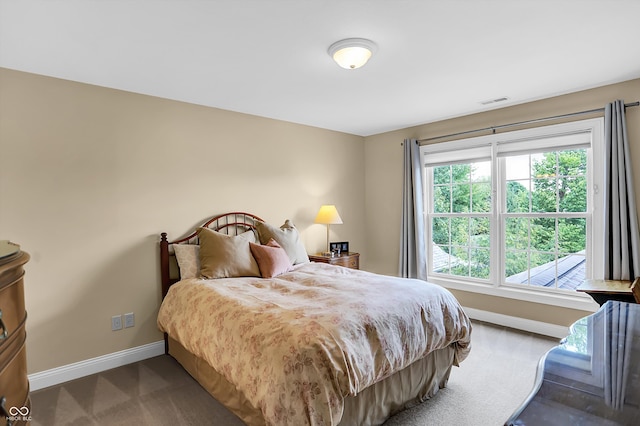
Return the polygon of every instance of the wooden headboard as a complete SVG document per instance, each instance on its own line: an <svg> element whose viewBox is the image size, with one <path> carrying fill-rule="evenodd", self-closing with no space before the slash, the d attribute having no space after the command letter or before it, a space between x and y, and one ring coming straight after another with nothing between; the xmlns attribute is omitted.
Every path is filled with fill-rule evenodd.
<svg viewBox="0 0 640 426"><path fill-rule="evenodd" d="M177 267L173 250L170 250L170 246L174 244L199 244L197 232L197 228L204 227L230 235L236 235L245 232L249 229L254 229L256 221L264 221L256 215L243 212L232 212L223 214L213 217L200 226L196 227L191 234L183 238L177 240L169 241L165 232L161 233L160 246L160 261L162 288L162 298L164 299L171 285L180 280L179 271Z"/></svg>

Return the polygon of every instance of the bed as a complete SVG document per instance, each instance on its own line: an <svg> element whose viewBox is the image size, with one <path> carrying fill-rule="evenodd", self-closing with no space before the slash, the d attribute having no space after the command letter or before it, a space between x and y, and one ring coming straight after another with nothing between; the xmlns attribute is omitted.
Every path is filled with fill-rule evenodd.
<svg viewBox="0 0 640 426"><path fill-rule="evenodd" d="M334 265L309 262L297 229L287 220L280 228L266 223L255 214L232 212L211 218L185 237L170 242L164 232L159 243L163 299L158 316L158 326L165 334L165 349L215 398L249 425L380 425L393 414L428 399L446 385L452 367L463 361L470 351L471 323L454 297L445 289L423 281L385 276Z"/></svg>

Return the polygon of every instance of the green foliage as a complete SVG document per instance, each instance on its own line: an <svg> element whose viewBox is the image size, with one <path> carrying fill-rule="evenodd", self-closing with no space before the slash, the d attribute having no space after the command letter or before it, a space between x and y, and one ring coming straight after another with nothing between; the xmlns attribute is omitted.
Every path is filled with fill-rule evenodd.
<svg viewBox="0 0 640 426"><path fill-rule="evenodd" d="M572 218L568 219L558 219L558 241L559 251L562 253L575 253L585 249L586 247L586 220L581 218Z"/></svg>
<svg viewBox="0 0 640 426"><path fill-rule="evenodd" d="M450 274L461 276L470 276L485 279L489 277L490 253L490 227L488 218L448 217L434 217L432 224L432 240L446 252L451 254L455 260L451 268ZM434 193L434 213L487 213L491 211L491 181L485 177L475 177L476 166L472 164L458 164L458 165L435 167L433 171Z"/></svg>
<svg viewBox="0 0 640 426"><path fill-rule="evenodd" d="M586 150L575 150L544 153L542 160L534 161L532 175L535 190L532 195L534 212L586 212Z"/></svg>
<svg viewBox="0 0 640 426"><path fill-rule="evenodd" d="M517 181L507 181L506 211L509 213L529 212L529 191L523 184Z"/></svg>

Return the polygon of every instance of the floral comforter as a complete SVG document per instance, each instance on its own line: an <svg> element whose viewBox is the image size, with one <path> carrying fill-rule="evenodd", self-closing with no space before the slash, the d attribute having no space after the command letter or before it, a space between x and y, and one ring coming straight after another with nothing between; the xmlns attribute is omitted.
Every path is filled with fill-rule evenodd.
<svg viewBox="0 0 640 426"><path fill-rule="evenodd" d="M246 395L249 401L262 411L268 425L334 425L339 423L343 409L343 397L353 395L436 350L454 344L456 349L455 365L465 359L470 349L471 324L458 302L446 289L423 281L391 277L319 263L307 263L275 278L237 278L210 280L190 279L181 281L171 287L159 311L157 326L195 355L202 358Z"/></svg>

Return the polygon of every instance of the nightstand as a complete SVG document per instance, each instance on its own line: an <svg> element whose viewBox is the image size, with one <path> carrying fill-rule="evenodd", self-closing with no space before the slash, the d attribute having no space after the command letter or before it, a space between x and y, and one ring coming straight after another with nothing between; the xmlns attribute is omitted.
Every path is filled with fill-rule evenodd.
<svg viewBox="0 0 640 426"><path fill-rule="evenodd" d="M342 266L354 269L359 269L359 253L348 252L346 253L342 253L341 255L332 257L323 255L319 253L314 255L309 255L310 261L315 262L325 263Z"/></svg>

